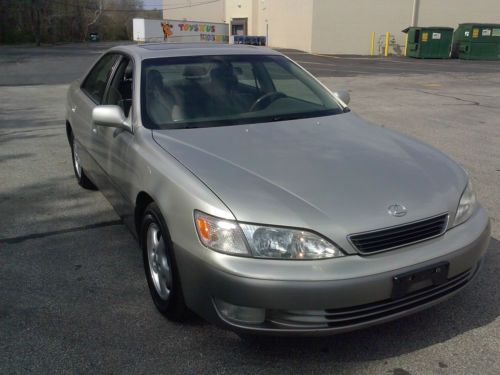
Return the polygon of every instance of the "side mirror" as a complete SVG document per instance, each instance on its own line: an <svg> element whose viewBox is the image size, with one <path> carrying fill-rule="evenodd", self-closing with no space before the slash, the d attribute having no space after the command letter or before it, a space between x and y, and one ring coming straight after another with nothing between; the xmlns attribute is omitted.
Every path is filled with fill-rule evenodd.
<svg viewBox="0 0 500 375"><path fill-rule="evenodd" d="M349 92L345 91L338 91L333 93L334 96L341 101L346 105L348 105L350 101L350 96Z"/></svg>
<svg viewBox="0 0 500 375"><path fill-rule="evenodd" d="M131 126L129 125L121 107L114 105L99 105L94 108L92 112L92 120L95 125L106 127L110 127L123 129L131 132Z"/></svg>

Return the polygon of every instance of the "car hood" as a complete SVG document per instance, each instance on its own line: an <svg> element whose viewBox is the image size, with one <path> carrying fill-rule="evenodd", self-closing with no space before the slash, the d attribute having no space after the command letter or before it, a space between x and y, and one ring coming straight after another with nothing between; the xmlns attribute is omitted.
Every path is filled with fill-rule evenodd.
<svg viewBox="0 0 500 375"><path fill-rule="evenodd" d="M418 141L369 123L351 112L345 114L316 118L245 125L171 130L153 130L153 136L158 144L190 170L220 198L240 221L312 229L347 247L346 235L410 222L446 212L453 218L461 194L467 183L467 176L461 167L439 151ZM388 207L394 204L404 205L409 212L403 217L393 217L388 212Z"/></svg>

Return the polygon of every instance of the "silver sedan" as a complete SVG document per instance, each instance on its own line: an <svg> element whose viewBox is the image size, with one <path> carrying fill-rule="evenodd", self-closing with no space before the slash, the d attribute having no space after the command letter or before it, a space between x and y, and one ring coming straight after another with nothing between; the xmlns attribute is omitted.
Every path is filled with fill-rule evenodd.
<svg viewBox="0 0 500 375"><path fill-rule="evenodd" d="M352 330L404 316L442 301L462 289L477 274L490 237L489 217L476 198L468 174L446 155L421 142L366 122L348 109L349 95L345 92L332 93L304 69L276 51L258 47L202 44L148 44L113 48L103 55L82 79L72 83L67 96L66 125L77 180L83 188L100 189L138 239L142 249L146 277L154 304L164 316L181 321L192 311L214 323L242 333L299 334L329 334Z"/></svg>

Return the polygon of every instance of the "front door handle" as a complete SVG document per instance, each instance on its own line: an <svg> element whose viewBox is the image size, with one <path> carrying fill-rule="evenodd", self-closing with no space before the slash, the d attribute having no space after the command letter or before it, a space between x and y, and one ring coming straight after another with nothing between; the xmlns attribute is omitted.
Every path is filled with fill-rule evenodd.
<svg viewBox="0 0 500 375"><path fill-rule="evenodd" d="M72 108L71 106L71 110L73 113L76 112L77 108L77 106L73 106Z"/></svg>

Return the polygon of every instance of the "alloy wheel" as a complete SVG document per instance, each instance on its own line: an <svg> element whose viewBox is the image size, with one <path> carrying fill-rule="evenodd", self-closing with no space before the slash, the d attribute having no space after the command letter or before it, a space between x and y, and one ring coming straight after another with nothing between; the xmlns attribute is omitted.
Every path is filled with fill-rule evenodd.
<svg viewBox="0 0 500 375"><path fill-rule="evenodd" d="M164 240L159 227L156 223L151 223L148 228L146 241L149 269L154 286L161 299L166 300L169 298L172 286L172 277L171 266L167 255L167 251Z"/></svg>

